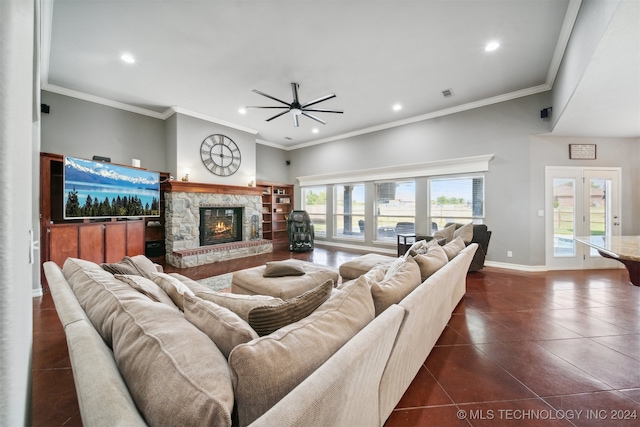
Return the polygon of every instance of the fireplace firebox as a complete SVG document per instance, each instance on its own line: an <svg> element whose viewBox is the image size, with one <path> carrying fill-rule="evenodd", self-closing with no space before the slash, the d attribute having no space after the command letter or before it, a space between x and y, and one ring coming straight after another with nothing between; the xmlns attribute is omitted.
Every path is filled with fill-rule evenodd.
<svg viewBox="0 0 640 427"><path fill-rule="evenodd" d="M200 207L200 246L206 246L237 241L242 241L242 207Z"/></svg>

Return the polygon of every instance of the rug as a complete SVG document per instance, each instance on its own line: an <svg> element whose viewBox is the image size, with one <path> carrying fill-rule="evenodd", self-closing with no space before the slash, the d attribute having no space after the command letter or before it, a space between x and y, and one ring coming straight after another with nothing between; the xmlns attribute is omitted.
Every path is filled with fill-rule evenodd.
<svg viewBox="0 0 640 427"><path fill-rule="evenodd" d="M207 278L196 280L199 283L215 291L221 291L225 290L230 291L231 284L233 272L224 274Z"/></svg>

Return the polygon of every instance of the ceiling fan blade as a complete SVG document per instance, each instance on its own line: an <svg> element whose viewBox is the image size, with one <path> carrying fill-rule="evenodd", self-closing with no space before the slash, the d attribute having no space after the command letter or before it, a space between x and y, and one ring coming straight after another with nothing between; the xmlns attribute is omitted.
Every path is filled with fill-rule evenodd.
<svg viewBox="0 0 640 427"><path fill-rule="evenodd" d="M286 109L291 108L288 106L247 106L244 108L252 108L269 109Z"/></svg>
<svg viewBox="0 0 640 427"><path fill-rule="evenodd" d="M298 103L298 92L297 90L299 86L297 83L291 83L292 88L293 102L294 103Z"/></svg>
<svg viewBox="0 0 640 427"><path fill-rule="evenodd" d="M292 117L293 117L294 125L295 127L299 127L298 115L293 114Z"/></svg>
<svg viewBox="0 0 640 427"><path fill-rule="evenodd" d="M302 111L302 113L301 114L314 120L319 122L323 124L326 124L326 122L320 119L319 118L307 113L308 112Z"/></svg>
<svg viewBox="0 0 640 427"><path fill-rule="evenodd" d="M306 102L303 106L302 104L302 108L305 108L335 97L337 96L334 94L329 94L317 99L307 103Z"/></svg>
<svg viewBox="0 0 640 427"><path fill-rule="evenodd" d="M270 121L283 115L289 112L287 111L289 110L285 111L284 111L266 120L266 121Z"/></svg>
<svg viewBox="0 0 640 427"><path fill-rule="evenodd" d="M289 106L290 104L286 102L272 96L262 92L254 89L253 92L269 98L281 103L285 105Z"/></svg>
<svg viewBox="0 0 640 427"><path fill-rule="evenodd" d="M340 110L319 109L312 109L304 108L303 111L319 112L328 113L344 113L344 111Z"/></svg>

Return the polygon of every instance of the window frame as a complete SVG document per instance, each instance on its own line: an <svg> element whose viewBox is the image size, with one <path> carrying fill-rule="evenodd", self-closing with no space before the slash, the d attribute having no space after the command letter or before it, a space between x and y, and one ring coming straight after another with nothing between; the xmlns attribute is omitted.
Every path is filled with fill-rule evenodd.
<svg viewBox="0 0 640 427"><path fill-rule="evenodd" d="M344 239L357 241L361 242L365 242L365 233L364 224L366 220L366 200L367 192L365 182L348 182L346 183L339 183L333 184L333 210L332 215L333 227L332 238L337 239ZM338 189L346 187L362 187L363 199L362 201L363 205L362 213L354 213L353 210L347 214L337 212L339 206L338 201ZM359 221L354 228L354 223L351 224L352 228L351 234L344 234L344 228L343 233L339 234L339 219L347 215L358 218L359 216L363 222L361 226ZM359 231L353 232L359 229Z"/></svg>

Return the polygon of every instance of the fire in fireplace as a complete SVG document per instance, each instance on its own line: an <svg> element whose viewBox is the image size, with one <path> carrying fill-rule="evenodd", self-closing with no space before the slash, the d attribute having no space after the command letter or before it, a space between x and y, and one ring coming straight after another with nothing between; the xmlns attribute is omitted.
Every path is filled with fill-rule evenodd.
<svg viewBox="0 0 640 427"><path fill-rule="evenodd" d="M242 240L242 207L200 207L200 246L205 246Z"/></svg>

